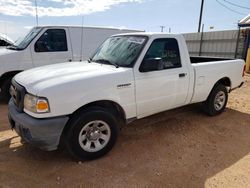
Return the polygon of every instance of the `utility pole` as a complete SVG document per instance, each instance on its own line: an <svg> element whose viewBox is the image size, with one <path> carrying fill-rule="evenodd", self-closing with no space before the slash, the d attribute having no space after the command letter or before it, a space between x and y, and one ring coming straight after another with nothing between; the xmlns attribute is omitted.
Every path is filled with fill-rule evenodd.
<svg viewBox="0 0 250 188"><path fill-rule="evenodd" d="M204 28L204 24L202 24L202 29L200 41L199 54L200 57L202 53L202 51L203 37Z"/></svg>
<svg viewBox="0 0 250 188"><path fill-rule="evenodd" d="M83 30L84 22L84 17L82 14L82 20L81 27L82 25L81 32L81 54L80 61L82 61L83 57L83 32L84 28Z"/></svg>
<svg viewBox="0 0 250 188"><path fill-rule="evenodd" d="M201 0L200 16L199 19L198 31L200 34L201 25L202 21L203 11L204 0Z"/></svg>
<svg viewBox="0 0 250 188"><path fill-rule="evenodd" d="M36 24L38 27L38 17L37 4L37 0L35 0L35 4L36 16Z"/></svg>
<svg viewBox="0 0 250 188"><path fill-rule="evenodd" d="M161 32L163 32L165 27L166 26L160 26L161 30Z"/></svg>

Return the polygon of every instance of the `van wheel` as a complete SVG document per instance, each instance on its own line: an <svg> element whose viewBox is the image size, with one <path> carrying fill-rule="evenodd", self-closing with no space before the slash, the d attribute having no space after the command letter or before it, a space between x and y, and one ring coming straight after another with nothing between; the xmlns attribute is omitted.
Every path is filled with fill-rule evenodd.
<svg viewBox="0 0 250 188"><path fill-rule="evenodd" d="M68 151L75 157L81 160L90 160L98 158L104 155L110 151L116 142L118 134L119 129L118 128L118 124L114 116L105 109L97 107L92 107L80 112L75 114L72 118L67 126L70 126L66 133L65 141Z"/></svg>
<svg viewBox="0 0 250 188"><path fill-rule="evenodd" d="M228 99L228 93L227 88L223 85L220 84L220 85L215 86L211 92L208 98L204 103L204 109L207 114L211 116L214 116L219 114L223 112L226 106Z"/></svg>
<svg viewBox="0 0 250 188"><path fill-rule="evenodd" d="M1 90L0 101L3 102L8 102L11 96L10 95L9 91L11 84L12 77L11 77L4 79L1 86Z"/></svg>

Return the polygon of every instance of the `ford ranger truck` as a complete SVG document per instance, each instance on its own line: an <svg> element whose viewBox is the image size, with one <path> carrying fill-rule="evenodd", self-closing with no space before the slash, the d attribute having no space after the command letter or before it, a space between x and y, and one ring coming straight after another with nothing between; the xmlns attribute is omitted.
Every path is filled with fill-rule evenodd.
<svg viewBox="0 0 250 188"><path fill-rule="evenodd" d="M25 141L44 150L56 150L61 142L72 155L85 160L98 158L109 152L116 142L120 128L133 120L143 118L157 113L189 104L202 102L206 113L211 116L217 115L223 112L226 106L229 92L234 89L240 87L243 83L244 61L204 57L190 57L185 41L182 35L147 33L125 34L115 35L107 39L96 51L88 61L56 64L32 69L18 74L13 78L10 91L12 97L9 103L9 118L11 126L21 137Z"/></svg>

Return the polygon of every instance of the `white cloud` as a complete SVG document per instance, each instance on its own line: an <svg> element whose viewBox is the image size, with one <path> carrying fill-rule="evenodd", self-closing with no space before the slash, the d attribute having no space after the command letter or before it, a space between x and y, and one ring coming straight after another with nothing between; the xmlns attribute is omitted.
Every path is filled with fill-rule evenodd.
<svg viewBox="0 0 250 188"><path fill-rule="evenodd" d="M39 17L46 16L71 16L91 14L91 13L96 12L104 11L111 8L111 6L116 5L123 3L128 3L141 2L145 0L42 0L37 0L37 4L38 12ZM28 15L35 16L36 11L35 10L35 5L34 0L0 0L0 14L16 16L21 16ZM49 6L50 4L57 5L58 3L58 6ZM43 6L39 4L47 4L48 6Z"/></svg>
<svg viewBox="0 0 250 188"><path fill-rule="evenodd" d="M104 26L108 28L122 29L130 29L125 26L120 26L116 27L118 26L108 25L110 26Z"/></svg>
<svg viewBox="0 0 250 188"><path fill-rule="evenodd" d="M29 30L35 26L24 26L23 28L27 30Z"/></svg>

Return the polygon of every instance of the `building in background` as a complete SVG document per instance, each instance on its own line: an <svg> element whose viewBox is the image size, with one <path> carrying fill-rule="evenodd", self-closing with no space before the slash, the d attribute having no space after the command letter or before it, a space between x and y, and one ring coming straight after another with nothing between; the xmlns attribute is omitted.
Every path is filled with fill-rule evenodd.
<svg viewBox="0 0 250 188"><path fill-rule="evenodd" d="M245 59L246 57L246 50L248 42L249 34L250 30L246 29L241 29L243 30L234 30L220 31L216 31L200 33L189 33L183 34L186 40L189 52L191 56L212 56L226 58L238 58Z"/></svg>
<svg viewBox="0 0 250 188"><path fill-rule="evenodd" d="M246 37L246 41L247 41L245 50L246 56L245 55L246 63L246 71L249 72L250 68L250 14L244 18L238 23L239 29L240 30L242 28L246 28L245 31L248 31L246 35L247 35Z"/></svg>
<svg viewBox="0 0 250 188"><path fill-rule="evenodd" d="M237 30L215 31L210 32L192 33L187 33L183 34L186 40L189 52L191 56L212 56L224 58L231 58L233 59L238 58L246 60L246 69L249 73L250 67L250 14L244 18L238 23L239 29Z"/></svg>

